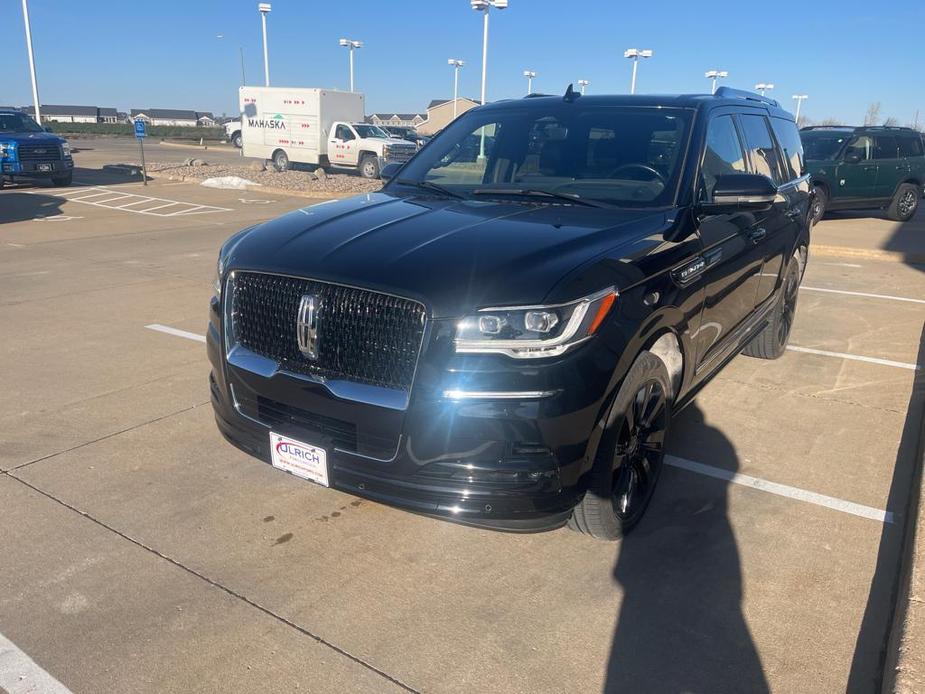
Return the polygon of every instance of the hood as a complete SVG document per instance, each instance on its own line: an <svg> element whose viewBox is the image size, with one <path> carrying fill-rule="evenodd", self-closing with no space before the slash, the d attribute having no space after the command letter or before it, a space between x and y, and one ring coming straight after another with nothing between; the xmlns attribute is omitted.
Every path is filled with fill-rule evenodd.
<svg viewBox="0 0 925 694"><path fill-rule="evenodd" d="M44 142L50 144L60 144L66 141L64 138L49 132L23 133L8 133L0 132L0 140L7 141L11 141L19 143L36 142Z"/></svg>
<svg viewBox="0 0 925 694"><path fill-rule="evenodd" d="M594 262L618 260L641 255L662 242L660 233L667 226L665 211L614 209L398 197L387 193L376 193L304 208L252 228L234 244L225 263L228 269L247 269L293 275L379 290L422 301L435 318L457 317L478 308L494 305L525 305L574 299L568 292L577 290L563 281L569 276L599 276L586 270ZM611 274L601 276L599 289L619 282L618 274L625 263L603 262Z"/></svg>

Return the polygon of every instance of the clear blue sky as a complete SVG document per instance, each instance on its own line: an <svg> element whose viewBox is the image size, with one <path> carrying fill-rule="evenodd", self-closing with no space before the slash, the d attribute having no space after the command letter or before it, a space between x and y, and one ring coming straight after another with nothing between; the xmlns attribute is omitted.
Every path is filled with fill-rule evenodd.
<svg viewBox="0 0 925 694"><path fill-rule="evenodd" d="M868 103L880 100L882 117L894 116L906 125L918 107L925 122L925 68L921 48L925 26L925 2L907 0L873 3L816 0L810 3L696 2L625 2L614 0L510 0L510 9L491 14L488 100L519 96L526 90L523 69L536 70L535 91L558 93L580 77L591 80L590 93L619 93L628 91L631 63L621 56L626 47L652 48L656 56L640 64L639 91L668 93L706 91L705 69L728 69L730 86L750 88L759 80L777 85L771 94L791 108L793 93L810 94L803 113L816 120L831 116L853 123L862 120ZM248 84L262 84L262 53L256 0L30 0L41 99L45 103L115 106L121 110L143 107L175 107L236 114L240 68L238 47L244 47ZM451 56L468 61L461 73L461 94L479 96L482 21L466 0L427 0L415 3L384 0L274 0L269 22L271 81L276 86L347 87L347 51L336 44L342 35L367 43L357 54L357 88L366 93L368 111L422 112L430 99L452 96ZM5 28L0 88L0 105L26 105L31 101L20 0L0 2L0 25Z"/></svg>

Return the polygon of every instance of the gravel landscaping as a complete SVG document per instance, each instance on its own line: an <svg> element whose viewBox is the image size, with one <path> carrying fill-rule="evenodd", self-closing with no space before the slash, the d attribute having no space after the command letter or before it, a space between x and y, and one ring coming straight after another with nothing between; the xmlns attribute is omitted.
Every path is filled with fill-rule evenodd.
<svg viewBox="0 0 925 694"><path fill-rule="evenodd" d="M147 163L148 176L180 180L192 178L202 180L212 178L232 176L241 178L264 186L298 192L354 194L377 191L382 187L382 181L365 179L356 174L319 172L318 174L294 170L279 172L271 169L261 170L261 162L254 161L238 165L224 164L210 164L205 160L192 160L205 162L194 166L188 161L183 164L160 162Z"/></svg>

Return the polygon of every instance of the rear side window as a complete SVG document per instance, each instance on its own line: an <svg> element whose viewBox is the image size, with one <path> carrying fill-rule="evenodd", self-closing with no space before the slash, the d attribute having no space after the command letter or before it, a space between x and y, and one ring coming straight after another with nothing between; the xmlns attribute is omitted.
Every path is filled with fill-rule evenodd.
<svg viewBox="0 0 925 694"><path fill-rule="evenodd" d="M768 127L767 118L757 115L741 115L740 118L751 165L752 172L768 176L774 183L779 185L783 179L780 169L780 160Z"/></svg>
<svg viewBox="0 0 925 694"><path fill-rule="evenodd" d="M734 122L731 116L720 116L711 120L709 124L706 138L703 164L701 170L705 193L708 199L711 195L717 176L741 173L746 173L747 169L745 162L743 149Z"/></svg>
<svg viewBox="0 0 925 694"><path fill-rule="evenodd" d="M923 144L922 139L918 136L913 136L911 137L901 137L897 138L900 157L919 157L923 156Z"/></svg>
<svg viewBox="0 0 925 694"><path fill-rule="evenodd" d="M801 177L805 172L802 142L796 126L793 122L779 118L771 118L772 128L780 146L783 150L785 166L788 170L790 180Z"/></svg>
<svg viewBox="0 0 925 694"><path fill-rule="evenodd" d="M898 146L896 138L891 135L876 135L874 138L874 144L873 159L893 159L898 158Z"/></svg>

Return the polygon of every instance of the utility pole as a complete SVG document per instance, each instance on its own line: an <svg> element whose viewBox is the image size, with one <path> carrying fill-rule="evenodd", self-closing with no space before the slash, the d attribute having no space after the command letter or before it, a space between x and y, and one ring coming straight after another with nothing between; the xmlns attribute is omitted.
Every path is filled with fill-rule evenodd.
<svg viewBox="0 0 925 694"><path fill-rule="evenodd" d="M265 79L265 86L270 87L270 82L268 56L267 33L266 19L271 10L271 3L258 3L258 10L261 16L262 22L263 49L264 55Z"/></svg>
<svg viewBox="0 0 925 694"><path fill-rule="evenodd" d="M42 122L41 118L39 98L33 49L30 23L27 0L22 0L22 5L26 40L32 87L35 116L36 121L40 126Z"/></svg>

